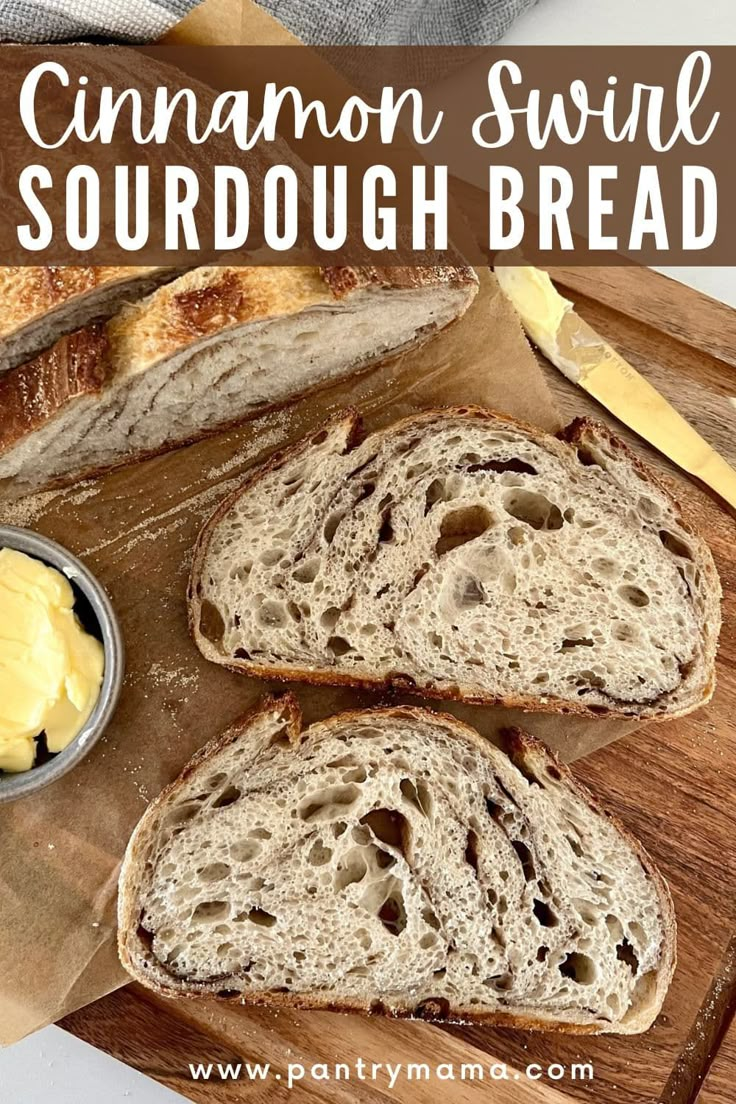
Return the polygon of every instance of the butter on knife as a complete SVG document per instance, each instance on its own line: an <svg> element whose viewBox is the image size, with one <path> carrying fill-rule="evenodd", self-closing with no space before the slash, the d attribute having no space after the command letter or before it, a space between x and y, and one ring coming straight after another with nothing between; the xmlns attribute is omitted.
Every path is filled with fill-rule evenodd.
<svg viewBox="0 0 736 1104"><path fill-rule="evenodd" d="M516 309L529 337L558 369L572 382L579 385L622 422L684 470L704 482L736 510L736 472L637 370L626 361L573 310L573 304L557 291L547 273L533 267L517 264L496 264L494 271L501 287Z"/></svg>

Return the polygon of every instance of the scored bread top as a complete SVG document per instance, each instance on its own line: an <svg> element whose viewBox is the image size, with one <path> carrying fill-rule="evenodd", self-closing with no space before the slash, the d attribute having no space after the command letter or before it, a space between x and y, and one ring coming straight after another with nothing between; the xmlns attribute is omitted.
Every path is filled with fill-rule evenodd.
<svg viewBox="0 0 736 1104"><path fill-rule="evenodd" d="M102 392L110 374L109 345L104 325L96 324L61 339L50 350L9 372L0 374L0 455L30 434L46 425L59 411L86 397L94 398Z"/></svg>
<svg viewBox="0 0 736 1104"><path fill-rule="evenodd" d="M51 360L55 356L54 343L65 336L111 316L125 301L145 294L166 280L173 279L183 268L170 266L148 267L132 267L39 266L26 268L6 267L0 270L0 289L5 307L0 328L0 374L5 374L20 365L26 365L45 350L51 350ZM39 389L48 370L41 358L39 369ZM27 366L26 379L30 381Z"/></svg>
<svg viewBox="0 0 736 1104"><path fill-rule="evenodd" d="M119 945L122 962L135 978L165 995L214 996L275 1005L284 1004L584 1032L637 1032L648 1028L661 1007L675 964L675 922L667 887L641 848L537 741L517 731L507 735L511 759L458 720L420 709L396 708L345 713L302 731L297 703L289 696L263 705L201 751L146 812L129 843L120 878Z"/></svg>
<svg viewBox="0 0 736 1104"><path fill-rule="evenodd" d="M586 421L575 423L562 441L488 411L465 407L416 415L359 442L359 419L351 411L258 471L215 512L198 539L190 584L190 623L200 651L215 662L264 677L409 688L426 695L539 710L640 717L674 716L699 706L712 694L720 611L720 586L711 555L659 483L605 427Z"/></svg>
<svg viewBox="0 0 736 1104"><path fill-rule="evenodd" d="M0 494L20 495L101 472L230 427L315 388L421 344L463 314L476 294L478 283L473 270L452 268L403 269L210 267L193 270L139 302L128 305L98 333L107 342L102 363L88 366L84 394L68 350L90 341L94 326L78 332L27 364L1 375L7 416L0 445ZM33 418L26 416L31 397Z"/></svg>
<svg viewBox="0 0 736 1104"><path fill-rule="evenodd" d="M131 277L143 276L160 270L153 267L121 266L2 266L0 270L0 296L4 305L0 326L0 340L31 322L47 314L63 304L103 286L119 282Z"/></svg>
<svg viewBox="0 0 736 1104"><path fill-rule="evenodd" d="M444 267L382 269L374 268L319 268L312 266L278 267L203 267L195 269L160 289L150 298L126 307L110 322L109 333L116 375L133 375L160 361L175 356L195 344L201 345L211 338L220 337L235 327L294 314L341 301L358 292L383 289L409 290L446 285L467 286L471 300L478 281L472 269Z"/></svg>

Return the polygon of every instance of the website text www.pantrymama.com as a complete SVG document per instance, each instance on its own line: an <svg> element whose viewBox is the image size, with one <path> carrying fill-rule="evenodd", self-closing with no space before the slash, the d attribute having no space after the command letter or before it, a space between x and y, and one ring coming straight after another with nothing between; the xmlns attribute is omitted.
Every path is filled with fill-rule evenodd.
<svg viewBox="0 0 736 1104"><path fill-rule="evenodd" d="M565 1080L590 1082L594 1080L594 1069L592 1063L548 1064L531 1063L519 1070L503 1062L485 1064L478 1062L441 1062L432 1064L424 1062L370 1062L360 1057L351 1062L325 1063L291 1062L280 1068L268 1063L241 1062L223 1063L203 1062L189 1063L189 1075L193 1081L246 1081L255 1082L276 1081L284 1084L291 1090L301 1083L348 1082L374 1082L392 1089L402 1082L510 1082L523 1080L560 1082Z"/></svg>

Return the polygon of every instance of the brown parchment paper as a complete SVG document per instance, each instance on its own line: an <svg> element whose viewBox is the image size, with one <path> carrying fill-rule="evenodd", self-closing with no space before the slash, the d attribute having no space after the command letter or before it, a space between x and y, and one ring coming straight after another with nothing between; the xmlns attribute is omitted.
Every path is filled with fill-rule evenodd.
<svg viewBox="0 0 736 1104"><path fill-rule="evenodd" d="M514 314L489 271L483 271L477 299L465 317L426 346L367 373L265 416L234 432L62 492L50 492L0 510L0 521L28 525L63 543L84 560L103 582L119 614L127 648L127 672L120 706L106 734L79 767L44 791L0 810L0 1040L8 1043L117 987L126 980L114 953L116 879L127 839L146 806L177 773L196 748L217 734L269 688L268 684L234 674L203 660L187 634L185 591L193 543L203 522L249 467L277 447L297 439L349 403L360 407L368 429L379 428L411 412L439 405L476 403L498 409L555 432L561 423L547 386ZM450 705L449 709L492 737L499 727L519 721L570 758L576 758L632 729L618 722L514 714L500 710ZM377 704L377 695L349 690L294 686L308 721L349 706Z"/></svg>
<svg viewBox="0 0 736 1104"><path fill-rule="evenodd" d="M9 1043L116 988L127 980L115 953L115 907L118 870L129 835L148 804L177 773L194 751L228 725L270 686L232 673L203 660L187 634L185 591L192 549L198 530L221 499L236 486L246 470L276 448L298 438L348 404L359 406L370 431L409 413L436 406L475 403L500 410L554 432L560 427L559 415L517 319L489 271L481 271L479 296L465 317L425 347L219 437L62 492L51 492L0 510L0 520L31 527L61 542L85 561L104 583L119 615L127 647L127 672L119 710L101 741L75 770L41 793L0 809L0 1042ZM516 714L478 707L449 707L492 738L500 726L520 722L572 760L632 730L633 724ZM169 36L169 41L223 43L287 43L294 40L263 12L244 0L209 0ZM366 692L296 686L307 722L349 706L376 704L379 698Z"/></svg>

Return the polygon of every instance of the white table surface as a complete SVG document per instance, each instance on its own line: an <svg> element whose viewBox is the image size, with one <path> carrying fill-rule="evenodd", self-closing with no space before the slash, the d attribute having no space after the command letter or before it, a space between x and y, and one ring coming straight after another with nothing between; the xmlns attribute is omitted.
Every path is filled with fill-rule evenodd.
<svg viewBox="0 0 736 1104"><path fill-rule="evenodd" d="M504 41L510 45L575 44L676 44L711 45L736 44L736 0L614 0L543 0L519 20ZM20 1043L0 1051L0 1100L9 1104L113 1104L174 1104L185 1099L55 1027L49 1027ZM677 268L659 269L669 275L736 307L736 268Z"/></svg>

